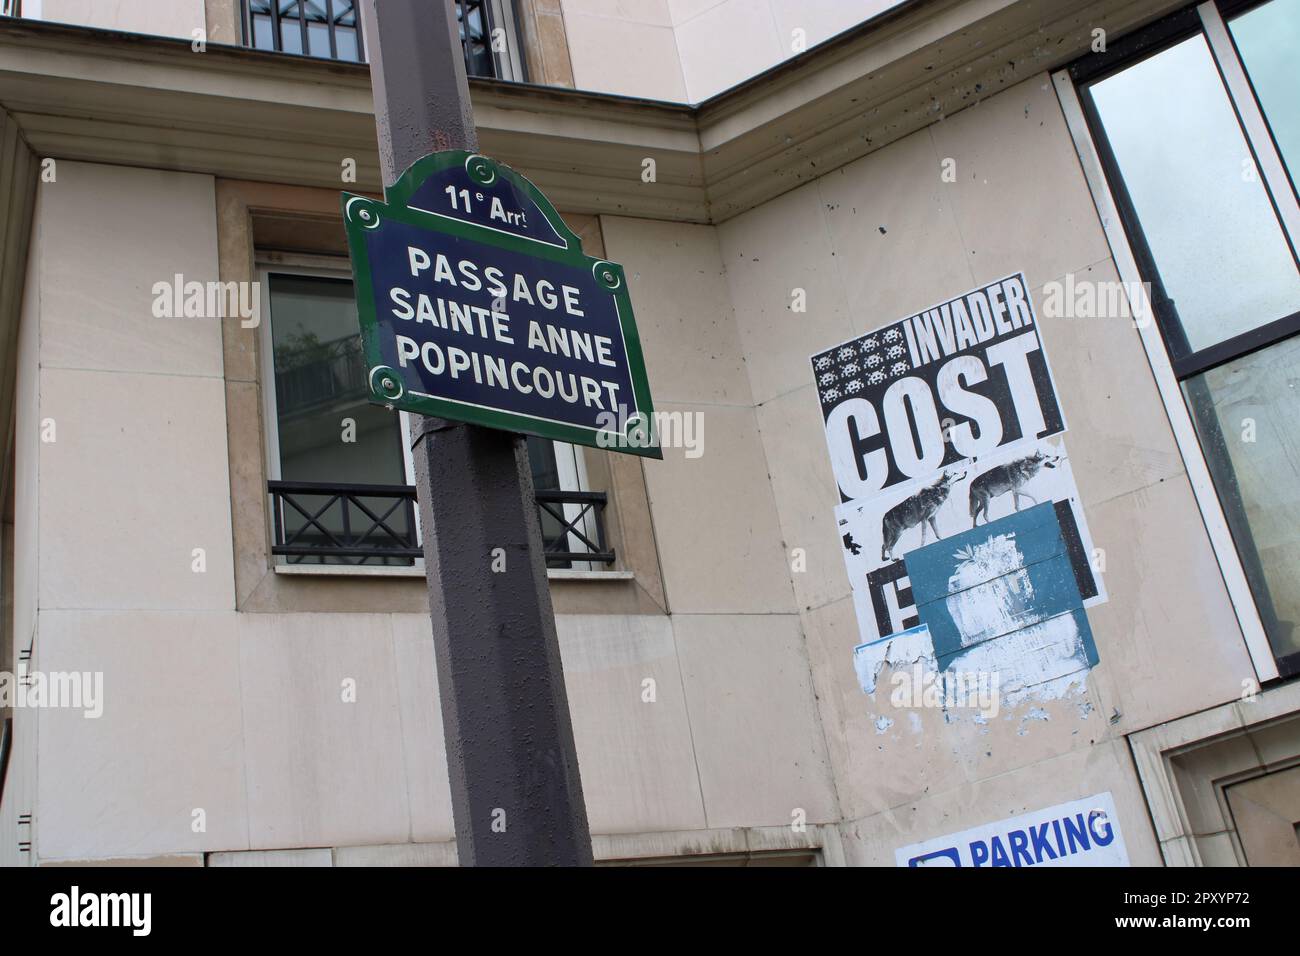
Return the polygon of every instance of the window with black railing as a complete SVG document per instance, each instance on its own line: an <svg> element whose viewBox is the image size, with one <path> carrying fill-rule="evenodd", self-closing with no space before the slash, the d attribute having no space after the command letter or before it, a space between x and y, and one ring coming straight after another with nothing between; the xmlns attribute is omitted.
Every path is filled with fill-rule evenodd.
<svg viewBox="0 0 1300 956"><path fill-rule="evenodd" d="M254 48L283 53L355 62L365 62L366 52L358 0L241 0L245 44ZM451 0L455 7L467 72L471 76L524 80L524 70L516 39L518 34L513 0Z"/></svg>
<svg viewBox="0 0 1300 956"><path fill-rule="evenodd" d="M269 323L264 342L267 378L274 383L266 391L271 476L268 486L272 531L272 553L283 563L297 565L412 566L422 555L409 446L402 416L368 402L367 370L357 329L352 282L340 277L273 271L263 275L269 299ZM605 535L606 494L588 489L583 456L574 446L529 437L529 450L547 567L587 571L616 561Z"/></svg>

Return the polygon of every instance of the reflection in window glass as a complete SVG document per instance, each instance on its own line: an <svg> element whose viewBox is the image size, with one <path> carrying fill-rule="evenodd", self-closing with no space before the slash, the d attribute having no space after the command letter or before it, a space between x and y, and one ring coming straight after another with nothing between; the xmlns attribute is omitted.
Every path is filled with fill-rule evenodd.
<svg viewBox="0 0 1300 956"><path fill-rule="evenodd" d="M531 469L535 490L559 490L561 486L553 441L532 436L526 438L529 453Z"/></svg>
<svg viewBox="0 0 1300 956"><path fill-rule="evenodd" d="M1284 162L1288 167L1293 184L1300 178L1300 65L1296 62L1300 53L1300 0L1272 0L1229 21L1229 27Z"/></svg>
<svg viewBox="0 0 1300 956"><path fill-rule="evenodd" d="M299 54L303 53L302 44L301 25L297 19L282 19L280 32L282 53Z"/></svg>
<svg viewBox="0 0 1300 956"><path fill-rule="evenodd" d="M1273 647L1279 657L1300 652L1300 335L1215 368L1182 384L1216 485Z"/></svg>
<svg viewBox="0 0 1300 956"><path fill-rule="evenodd" d="M467 62L467 71L469 75L490 77L495 75L494 63L483 8L484 0L459 0L456 5L456 13L459 24L459 31Z"/></svg>
<svg viewBox="0 0 1300 956"><path fill-rule="evenodd" d="M366 367L359 337L351 283L346 280L275 274L269 277L273 359L281 480L350 484L407 485L399 418L395 414L368 401ZM343 532L342 504L335 503L319 520L326 530L337 535ZM287 507L283 517L290 536L306 525L306 518ZM401 508L386 521L398 534L409 534L408 515ZM326 505L329 497L296 496L299 503L312 513ZM361 499L375 514L382 514L392 503L391 499ZM326 541L324 533L310 529L303 539ZM354 523L361 515L354 510L348 518Z"/></svg>
<svg viewBox="0 0 1300 956"><path fill-rule="evenodd" d="M1170 337L1175 357L1202 349L1300 310L1300 277L1204 38L1199 34L1092 85L1090 90L1167 295L1172 299L1186 342Z"/></svg>
<svg viewBox="0 0 1300 956"><path fill-rule="evenodd" d="M308 23L308 35L309 53L313 56L323 58L331 58L330 34L326 23Z"/></svg>
<svg viewBox="0 0 1300 956"><path fill-rule="evenodd" d="M360 55L355 30L350 28L338 27L336 33L337 59L349 61L359 61Z"/></svg>
<svg viewBox="0 0 1300 956"><path fill-rule="evenodd" d="M260 49L273 50L275 45L272 20L269 15L253 17L253 46Z"/></svg>

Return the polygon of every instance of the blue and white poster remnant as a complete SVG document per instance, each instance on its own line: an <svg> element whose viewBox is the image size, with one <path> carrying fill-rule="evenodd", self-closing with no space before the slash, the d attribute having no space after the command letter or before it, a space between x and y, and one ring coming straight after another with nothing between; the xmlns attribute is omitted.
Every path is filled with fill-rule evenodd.
<svg viewBox="0 0 1300 956"><path fill-rule="evenodd" d="M896 865L904 867L1019 867L1038 866L1069 867L1130 866L1112 795L1106 792L1101 794L900 848L895 851Z"/></svg>
<svg viewBox="0 0 1300 956"><path fill-rule="evenodd" d="M863 643L854 652L860 675L883 665L891 636L906 632L931 645L916 650L940 670L999 671L1005 691L1058 697L1098 662L1084 609L1106 598L1064 442L1065 423L1024 276L1016 273L811 357L840 499L836 515Z"/></svg>

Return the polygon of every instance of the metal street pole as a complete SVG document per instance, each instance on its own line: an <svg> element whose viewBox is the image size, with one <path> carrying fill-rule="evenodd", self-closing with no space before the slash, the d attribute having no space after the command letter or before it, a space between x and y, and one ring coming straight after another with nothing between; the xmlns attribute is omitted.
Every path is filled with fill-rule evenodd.
<svg viewBox="0 0 1300 956"><path fill-rule="evenodd" d="M592 852L544 558L526 442L520 435L432 418L416 418L412 443L458 854L461 865L592 865ZM453 0L363 0L361 11L373 85L379 146L385 186L391 186L412 162L436 150L478 148Z"/></svg>

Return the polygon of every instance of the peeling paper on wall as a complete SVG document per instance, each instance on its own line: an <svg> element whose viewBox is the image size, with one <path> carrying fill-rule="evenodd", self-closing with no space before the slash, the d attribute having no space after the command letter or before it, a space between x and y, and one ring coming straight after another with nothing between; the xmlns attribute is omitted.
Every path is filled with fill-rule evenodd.
<svg viewBox="0 0 1300 956"><path fill-rule="evenodd" d="M919 664L929 670L936 670L937 664L928 626L922 625L870 642L861 644L854 648L853 661L859 684L866 695L874 697L880 672L887 666L893 669L904 669Z"/></svg>
<svg viewBox="0 0 1300 956"><path fill-rule="evenodd" d="M1090 665L1083 637L1074 614L1063 614L1023 629L980 643L953 659L951 669L964 672L996 672L999 676L1002 705L1006 708L1013 708L1027 701L1045 701L1063 698L1073 689L1084 690Z"/></svg>

